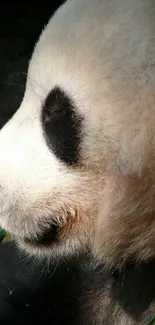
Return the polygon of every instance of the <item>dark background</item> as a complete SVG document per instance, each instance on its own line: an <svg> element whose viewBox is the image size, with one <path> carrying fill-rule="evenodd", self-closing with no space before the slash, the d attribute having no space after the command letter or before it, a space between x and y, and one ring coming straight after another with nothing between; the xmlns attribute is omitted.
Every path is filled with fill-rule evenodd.
<svg viewBox="0 0 155 325"><path fill-rule="evenodd" d="M36 4L26 4L23 2L4 4L1 6L0 17L0 128L2 127L18 108L21 102L24 92L28 62L32 53L35 44L38 39L40 32L54 12L64 1L60 0L45 2L44 1L36 2Z"/></svg>

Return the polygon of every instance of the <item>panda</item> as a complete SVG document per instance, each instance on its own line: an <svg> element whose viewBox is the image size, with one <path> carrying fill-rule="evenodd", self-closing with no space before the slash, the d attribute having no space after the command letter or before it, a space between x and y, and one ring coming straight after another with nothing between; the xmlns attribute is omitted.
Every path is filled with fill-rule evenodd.
<svg viewBox="0 0 155 325"><path fill-rule="evenodd" d="M69 306L74 315L71 324L100 325L138 325L151 324L155 311L155 210L154 206L155 184L155 95L154 91L155 81L155 26L154 22L155 4L153 0L67 0L55 13L44 29L35 47L29 64L26 87L22 103L17 111L0 132L0 225L12 235L17 249L40 261L49 264L54 261L59 265L75 258L76 277L71 297L67 299L67 291L64 301L68 299L67 314ZM58 282L63 293L63 282L71 284L70 278L66 278L65 271L62 272L64 281ZM68 302L77 300L75 310ZM51 285L51 301L54 293ZM51 318L50 323L59 324Z"/></svg>

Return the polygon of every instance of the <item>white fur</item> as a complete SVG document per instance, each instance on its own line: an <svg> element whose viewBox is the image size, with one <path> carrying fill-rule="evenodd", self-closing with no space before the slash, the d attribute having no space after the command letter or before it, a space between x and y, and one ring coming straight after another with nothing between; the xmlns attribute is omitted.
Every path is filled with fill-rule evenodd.
<svg viewBox="0 0 155 325"><path fill-rule="evenodd" d="M61 242L53 247L43 249L43 254L68 254L88 245L98 252L98 236L102 236L101 232L102 226L107 225L106 232L110 232L113 226L113 210L120 218L121 208L115 209L119 202L125 202L129 194L130 180L135 176L140 180L146 168L150 163L152 176L151 180L153 184L150 195L153 203L155 191L154 187L155 181L153 168L155 145L155 26L154 22L155 4L153 0L68 0L55 14L45 28L34 50L30 63L25 94L19 110L0 132L0 222L2 226L18 238L23 246L22 240L26 237L35 238L49 224L56 221L62 225L66 223L68 210L74 219L74 210L78 211L75 230ZM77 110L84 115L82 148L81 155L84 168L70 168L61 163L47 147L42 132L40 117L42 104L49 92L55 86L59 86L70 95L76 105ZM137 206L137 200L131 203L133 211ZM104 247L99 255L104 256ZM41 252L40 248L32 249ZM152 202L149 210L153 210ZM127 211L129 207L124 204ZM146 243L149 250L150 244Z"/></svg>

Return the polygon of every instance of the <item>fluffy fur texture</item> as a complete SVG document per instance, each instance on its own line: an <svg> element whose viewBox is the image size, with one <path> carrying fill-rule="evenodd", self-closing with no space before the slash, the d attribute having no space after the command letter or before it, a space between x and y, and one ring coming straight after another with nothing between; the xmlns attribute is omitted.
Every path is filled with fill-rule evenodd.
<svg viewBox="0 0 155 325"><path fill-rule="evenodd" d="M154 313L155 287L155 260L148 263L144 263L138 266L130 264L125 266L122 271L114 269L108 270L104 264L94 266L91 258L86 257L85 255L78 258L71 258L64 261L53 263L38 263L38 261L27 257L18 253L15 245L9 243L0 245L0 258L1 262L0 273L0 324L5 325L22 325L42 323L48 325L61 325L65 324L72 325L148 325Z"/></svg>
<svg viewBox="0 0 155 325"><path fill-rule="evenodd" d="M153 0L68 0L55 14L45 28L34 50L30 63L25 94L19 110L0 132L0 225L15 236L20 246L33 254L60 258L89 248L97 259L104 260L110 263L122 264L127 261L145 261L155 256L155 207L154 203L155 189L155 94L155 60L154 56L155 44L155 26L154 22L155 4ZM49 94L57 86L72 102L74 114L82 119L78 147L78 163L69 165L47 145L41 119L44 105ZM62 101L61 97L56 111L58 124ZM67 121L60 119L62 125ZM62 142L63 130L60 137ZM55 235L51 236L53 230Z"/></svg>

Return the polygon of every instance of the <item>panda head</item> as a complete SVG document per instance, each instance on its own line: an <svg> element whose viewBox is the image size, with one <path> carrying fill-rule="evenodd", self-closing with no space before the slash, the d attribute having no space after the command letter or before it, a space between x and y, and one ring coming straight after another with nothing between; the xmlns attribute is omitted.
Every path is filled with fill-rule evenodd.
<svg viewBox="0 0 155 325"><path fill-rule="evenodd" d="M21 105L16 113L0 132L0 224L15 237L19 246L36 255L58 257L71 255L84 249L90 249L96 257L113 262L122 262L128 260L153 258L155 249L155 225L154 204L155 184L153 147L154 143L154 129L153 88L152 67L146 64L144 74L141 63L136 56L138 50L145 65L148 61L147 50L148 36L143 23L135 17L141 14L142 6L133 8L133 16L128 16L128 1L122 6L122 16L115 5L112 10L106 1L80 0L69 0L57 11L43 31L34 50L29 66L25 93ZM127 35L132 35L130 41ZM143 46L138 45L143 41Z"/></svg>

